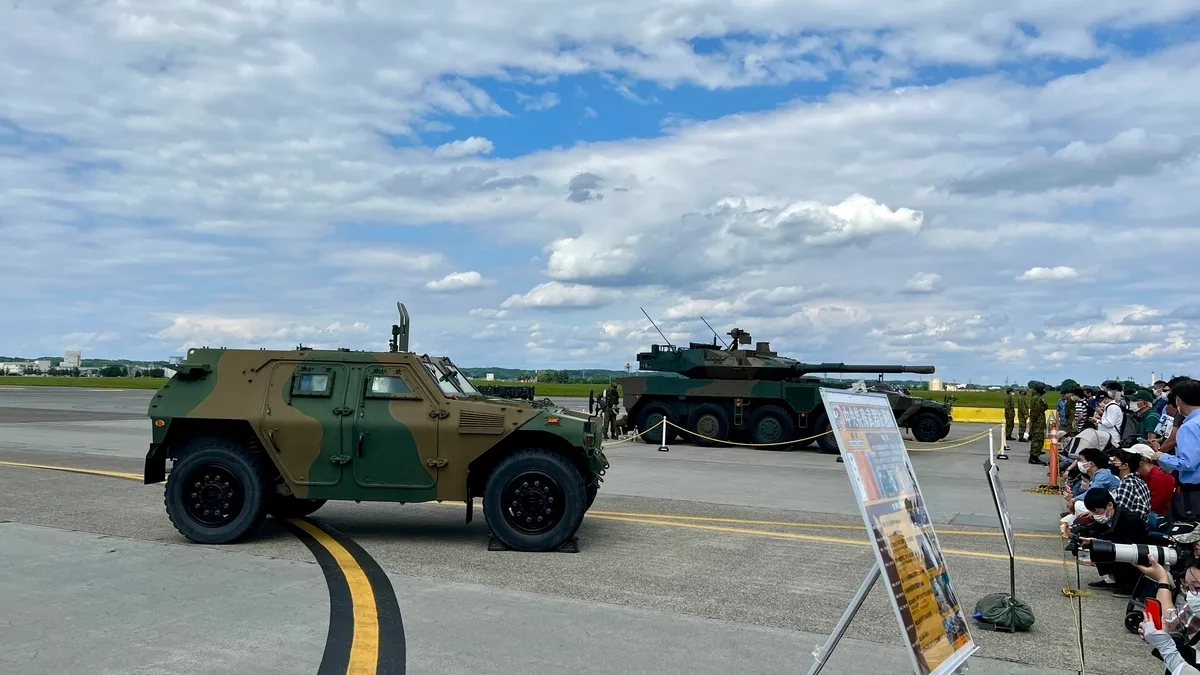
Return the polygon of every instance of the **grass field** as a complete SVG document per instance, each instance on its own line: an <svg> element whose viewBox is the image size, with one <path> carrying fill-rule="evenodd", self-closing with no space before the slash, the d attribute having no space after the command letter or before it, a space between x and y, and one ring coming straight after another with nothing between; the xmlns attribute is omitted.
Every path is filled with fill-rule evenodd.
<svg viewBox="0 0 1200 675"><path fill-rule="evenodd" d="M94 388L140 389L157 389L167 380L155 378L136 378L126 377L104 378L39 377L17 376L0 376L0 386L48 386ZM955 407L1004 408L1004 391L942 392L928 392L920 391L915 394L940 402L945 395L956 396ZM535 390L537 397L587 397L590 390L599 395L607 386L602 384L537 384ZM472 381L477 385L519 385L521 383L477 380ZM1049 391L1045 397L1048 407L1053 408L1059 399L1058 393Z"/></svg>
<svg viewBox="0 0 1200 675"><path fill-rule="evenodd" d="M90 388L135 389L156 389L166 382L166 379L158 378L112 377L49 377L27 376L0 376L0 386L44 386Z"/></svg>

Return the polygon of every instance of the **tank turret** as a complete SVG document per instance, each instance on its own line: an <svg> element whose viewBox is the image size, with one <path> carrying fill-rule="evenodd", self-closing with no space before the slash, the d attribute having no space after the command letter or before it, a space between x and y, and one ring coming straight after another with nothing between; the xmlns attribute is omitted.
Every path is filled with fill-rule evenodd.
<svg viewBox="0 0 1200 675"><path fill-rule="evenodd" d="M825 452L837 452L837 441L827 432L830 428L819 393L820 387L850 387L848 382L824 380L814 374L878 374L880 379L866 390L887 395L900 428L910 430L917 441L930 442L945 438L950 429L951 410L948 404L914 396L883 382L883 374L934 374L934 365L852 364L837 362L806 363L774 352L767 341L755 341L747 331L735 327L727 333L733 340L727 347L719 343L715 329L713 344L692 342L685 347L657 344L637 355L639 372L670 374L678 377L639 376L620 379L628 418L646 442L660 443L661 431L656 428L664 417L676 426L668 429L668 443L678 435L680 426L698 444L722 444L742 438L755 445L781 445L792 439L801 447L815 441Z"/></svg>

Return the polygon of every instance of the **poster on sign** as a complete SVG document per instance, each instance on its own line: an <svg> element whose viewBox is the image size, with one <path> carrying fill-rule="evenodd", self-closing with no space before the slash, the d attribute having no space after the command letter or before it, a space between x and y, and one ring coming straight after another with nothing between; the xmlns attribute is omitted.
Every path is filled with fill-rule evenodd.
<svg viewBox="0 0 1200 675"><path fill-rule="evenodd" d="M862 515L872 539L877 560L895 615L912 657L914 672L920 675L948 675L958 670L977 649L969 630L966 614L957 596L901 434L886 395L821 388L821 395Z"/></svg>
<svg viewBox="0 0 1200 675"><path fill-rule="evenodd" d="M999 469L992 457L984 461L984 466L992 492L993 498L1001 523L1002 530L1009 555L1014 557L1015 553L1014 538L1011 522L1008 511L1006 499L1002 484L999 477Z"/></svg>

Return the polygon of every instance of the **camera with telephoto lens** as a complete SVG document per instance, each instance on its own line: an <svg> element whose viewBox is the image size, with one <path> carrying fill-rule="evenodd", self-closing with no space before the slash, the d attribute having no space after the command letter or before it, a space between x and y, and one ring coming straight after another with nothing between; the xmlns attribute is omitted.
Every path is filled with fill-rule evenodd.
<svg viewBox="0 0 1200 675"><path fill-rule="evenodd" d="M1092 562L1101 563L1126 563L1143 566L1149 565L1149 556L1153 555L1159 564L1169 570L1181 557L1175 547L1169 545L1137 544L1120 544L1102 540L1093 539L1090 548L1090 558Z"/></svg>

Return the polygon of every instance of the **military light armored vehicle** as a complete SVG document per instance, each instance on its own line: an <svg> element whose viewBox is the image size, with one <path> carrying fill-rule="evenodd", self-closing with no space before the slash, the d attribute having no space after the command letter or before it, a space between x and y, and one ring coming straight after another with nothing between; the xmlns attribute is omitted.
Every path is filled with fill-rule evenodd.
<svg viewBox="0 0 1200 675"><path fill-rule="evenodd" d="M314 350L191 349L173 377L158 390L148 408L153 434L145 462L144 483L165 482L165 506L168 517L182 535L199 544L235 543L257 529L267 514L279 518L306 517L330 500L398 502L459 501L466 503L466 522L471 523L475 497L483 497L483 513L492 534L508 548L523 551L557 550L574 535L608 468L599 424L585 413L480 395L450 359L408 352L408 311L398 302L402 323L393 326L389 352ZM168 475L166 460L174 460Z"/></svg>
<svg viewBox="0 0 1200 675"><path fill-rule="evenodd" d="M631 376L620 380L629 425L649 444L662 441L661 419L685 428L687 440L700 444L716 445L723 441L773 445L795 439L799 448L814 443L810 437L827 432L831 428L819 395L819 387L848 388L853 384L812 377L811 373L935 373L934 366L815 364L802 363L771 351L769 342L758 342L754 349L741 349L739 345L750 345L751 335L736 327L728 333L734 339L730 346L692 342L686 349L669 344L652 346L650 351L637 354L638 370L667 373L677 376ZM952 419L950 405L913 396L882 382L882 377L866 389L887 394L900 427L909 429L917 441L934 442L947 436ZM836 453L839 447L831 433L814 439L823 452ZM681 435L677 428L668 426L668 444Z"/></svg>

